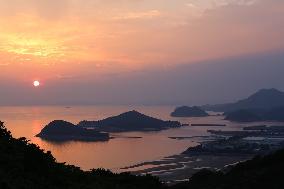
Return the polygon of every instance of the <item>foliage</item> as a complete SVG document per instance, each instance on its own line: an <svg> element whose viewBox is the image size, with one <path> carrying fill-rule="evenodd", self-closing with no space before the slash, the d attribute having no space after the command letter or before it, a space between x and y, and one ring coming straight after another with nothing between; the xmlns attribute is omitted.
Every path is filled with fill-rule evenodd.
<svg viewBox="0 0 284 189"><path fill-rule="evenodd" d="M239 163L226 173L219 171L216 172L208 170L203 170L192 176L189 182L182 183L175 186L171 189L269 189L280 189L284 188L283 176L284 164L284 150L280 150L272 154L263 157L259 156L256 157L251 160L245 162Z"/></svg>
<svg viewBox="0 0 284 189"><path fill-rule="evenodd" d="M191 177L190 181L181 183L173 186L166 186L161 183L158 178L149 175L143 176L136 176L126 173L116 174L104 169L95 169L88 171L83 171L77 167L63 163L58 163L50 152L45 152L36 145L31 143L25 138L14 139L11 134L0 121L0 189L256 189L262 189L266 188L273 189L280 189L284 188L284 183L282 178L284 167L284 150L277 151L273 154L262 157L258 156L251 160L244 162L238 164L226 173L219 171L202 170Z"/></svg>
<svg viewBox="0 0 284 189"><path fill-rule="evenodd" d="M130 175L129 173L115 174L107 170L101 169L87 171L83 171L79 168L71 165L67 165L64 163L58 163L49 151L45 152L36 145L31 143L25 138L16 139L12 137L11 133L5 128L2 122L0 124L0 188L3 189L42 189L71 189L75 188L90 189L96 188L97 189L136 189L153 188L158 189L164 186L159 182L158 178L147 175L145 176L138 176Z"/></svg>

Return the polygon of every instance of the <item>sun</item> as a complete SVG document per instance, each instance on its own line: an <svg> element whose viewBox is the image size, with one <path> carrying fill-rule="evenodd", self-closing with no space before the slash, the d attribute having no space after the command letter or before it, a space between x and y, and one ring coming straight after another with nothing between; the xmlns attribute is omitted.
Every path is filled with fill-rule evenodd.
<svg viewBox="0 0 284 189"><path fill-rule="evenodd" d="M34 87L39 87L40 86L40 82L37 80L33 82Z"/></svg>

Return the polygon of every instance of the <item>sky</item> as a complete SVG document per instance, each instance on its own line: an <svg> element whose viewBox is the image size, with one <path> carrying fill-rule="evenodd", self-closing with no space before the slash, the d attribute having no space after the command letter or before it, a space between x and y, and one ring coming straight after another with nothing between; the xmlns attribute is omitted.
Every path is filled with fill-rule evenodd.
<svg viewBox="0 0 284 189"><path fill-rule="evenodd" d="M280 72L284 63L284 21L284 1L276 0L59 0L0 0L0 105L63 104L200 104L225 102L243 97L258 89L275 87L284 90L284 86L278 81L284 78ZM34 80L39 80L41 85L35 89L32 84Z"/></svg>

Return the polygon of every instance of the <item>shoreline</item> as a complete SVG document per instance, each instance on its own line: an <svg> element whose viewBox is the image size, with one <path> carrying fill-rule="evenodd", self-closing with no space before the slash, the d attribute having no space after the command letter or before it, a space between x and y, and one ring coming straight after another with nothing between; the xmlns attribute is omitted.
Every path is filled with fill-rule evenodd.
<svg viewBox="0 0 284 189"><path fill-rule="evenodd" d="M212 170L217 170L228 169L228 167L241 161L249 160L255 156L251 154L237 154L239 155L233 154L204 154L200 153L198 154L181 154L167 157L160 160L150 162L146 162L127 167L121 168L121 170L129 172L135 175L143 175L150 174L156 176L160 178L162 182L170 183L170 184L179 182L179 180L184 180L188 179L195 173L199 171L204 168Z"/></svg>

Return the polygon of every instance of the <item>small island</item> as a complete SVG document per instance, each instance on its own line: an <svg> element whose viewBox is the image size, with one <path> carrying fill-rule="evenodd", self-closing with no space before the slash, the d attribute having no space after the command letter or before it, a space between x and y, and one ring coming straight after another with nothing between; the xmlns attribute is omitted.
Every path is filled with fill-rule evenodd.
<svg viewBox="0 0 284 189"><path fill-rule="evenodd" d="M204 117L209 116L209 114L200 108L196 106L191 107L185 106L181 106L183 107L177 107L171 114L172 117Z"/></svg>
<svg viewBox="0 0 284 189"><path fill-rule="evenodd" d="M56 120L51 122L46 126L42 129L40 133L35 136L46 140L55 141L71 141L69 140L78 141L106 141L110 139L109 135L108 133L104 133L93 130L80 127L73 124L69 122L61 120Z"/></svg>
<svg viewBox="0 0 284 189"><path fill-rule="evenodd" d="M98 131L111 132L120 132L141 131L158 131L171 128L175 128L180 127L182 126L180 122L176 121L166 121L151 117L138 112L134 110L132 111L126 112L119 115L107 118L102 120L96 121L82 121L77 125L86 128L92 128Z"/></svg>

